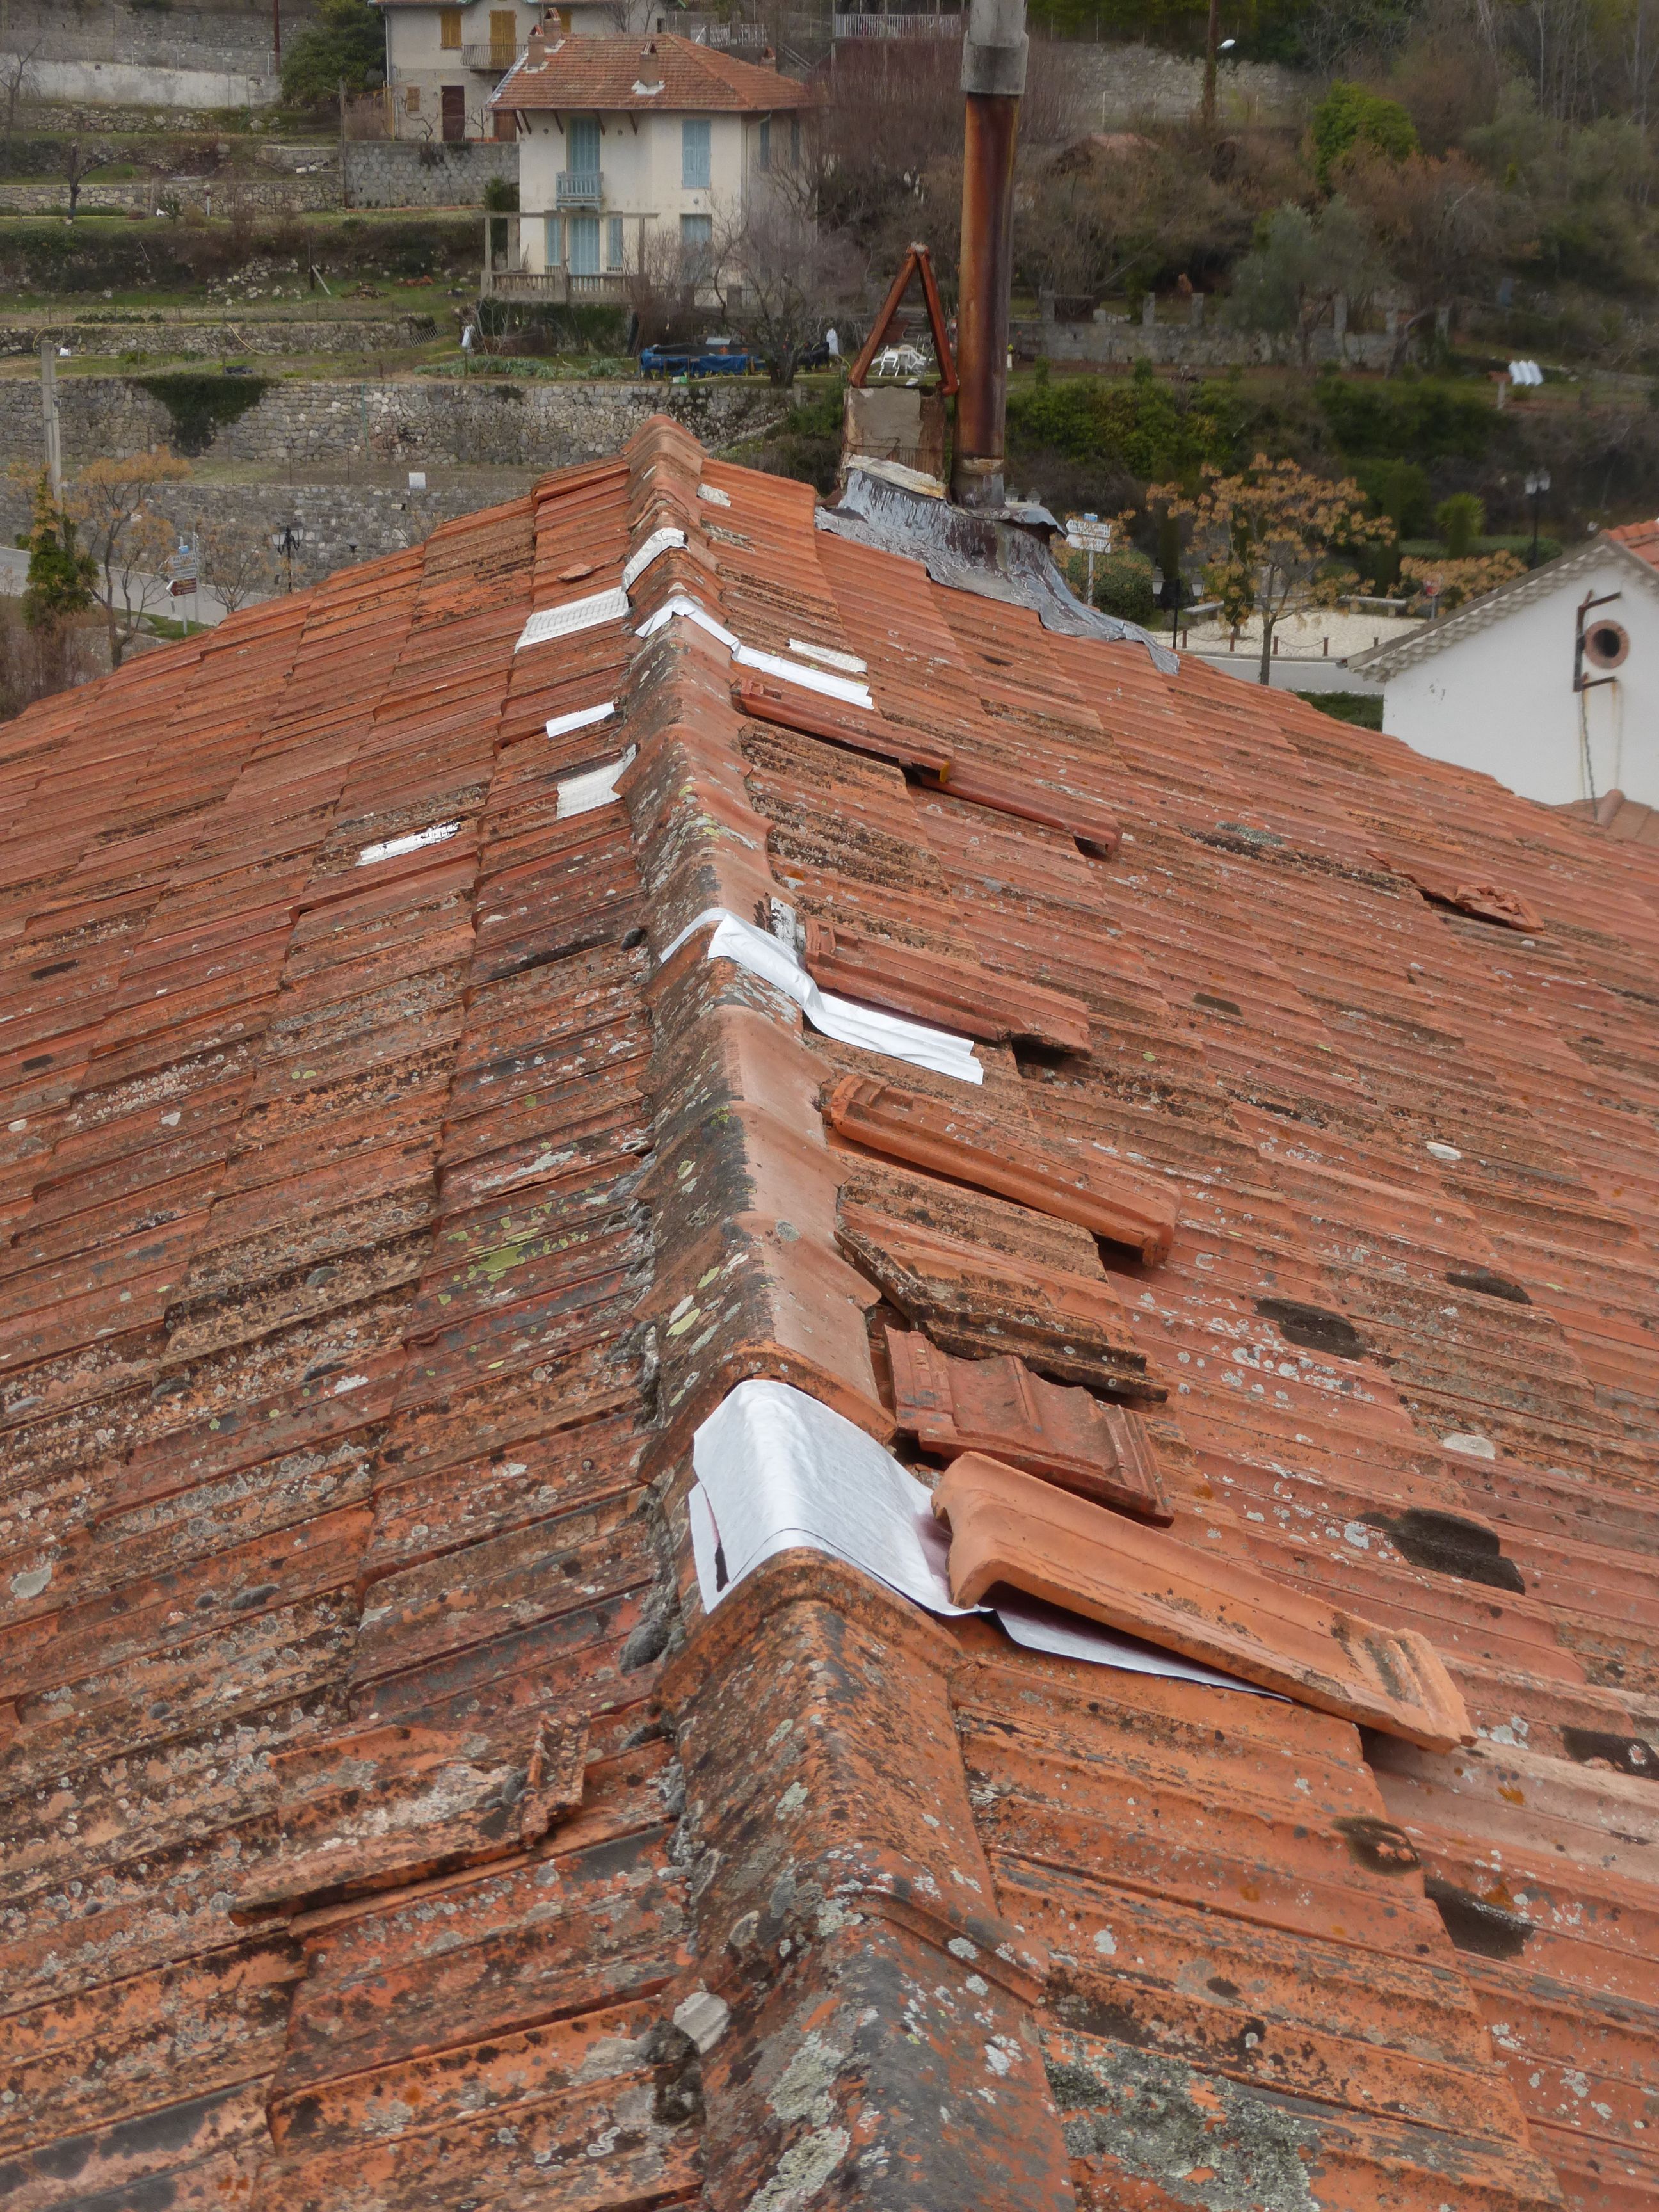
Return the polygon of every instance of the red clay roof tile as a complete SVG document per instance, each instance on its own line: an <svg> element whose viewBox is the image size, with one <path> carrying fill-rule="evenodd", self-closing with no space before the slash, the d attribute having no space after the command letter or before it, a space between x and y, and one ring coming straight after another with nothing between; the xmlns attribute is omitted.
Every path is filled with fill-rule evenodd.
<svg viewBox="0 0 1659 2212"><path fill-rule="evenodd" d="M419 2206L771 2201L812 2174L851 2202L1091 2203L1655 2207L1651 1777L1659 1768L1653 992L1659 889L1652 849L1218 673L1073 635L815 525L810 489L713 461L661 419L611 459L36 708L0 732L11 838L0 853L0 1755L4 2141L18 2199ZM1245 1579L1281 1617L1340 1612L1434 1645L1480 1739L1442 1755L1295 1705L1018 1651L988 1623L933 1626L834 1561L790 1553L702 1613L684 1537L690 1430L744 1374L779 1376L921 1454L994 1443L1062 1481L1154 1460L1180 1539L1114 1528L1190 1557L1199 1607ZM710 906L793 925L828 987L979 1037L973 1119L1001 1158L1076 1154L1173 1193L1182 1231L1157 1268L1067 1223L826 1140L819 1098L896 1071L806 1029L793 1001L692 943L665 968L652 952ZM863 661L872 710L749 675L687 622L635 634L678 590L758 650ZM637 579L633 617L514 653L528 613L602 588L659 526L686 534ZM636 745L617 801L562 823L557 783ZM1429 861L1516 904L1486 918L1416 879ZM886 1354L890 1334L950 1387L949 1421ZM358 869L362 848L454 820L453 838ZM959 1085L905 1068L929 1113L963 1109ZM405 1731L437 1764L346 1758ZM611 721L549 739L547 720L603 701ZM240 1896L282 1906L281 1936L233 1919Z"/></svg>

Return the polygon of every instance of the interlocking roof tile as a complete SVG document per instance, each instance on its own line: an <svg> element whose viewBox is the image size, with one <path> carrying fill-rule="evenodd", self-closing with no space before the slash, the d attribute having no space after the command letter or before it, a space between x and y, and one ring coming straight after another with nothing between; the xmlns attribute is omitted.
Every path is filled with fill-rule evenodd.
<svg viewBox="0 0 1659 2212"><path fill-rule="evenodd" d="M0 738L0 2173L19 2206L305 2208L1034 2205L1656 2212L1659 1502L1656 1502L1659 872L1650 842L1527 802L1287 698L932 581L921 564L816 527L809 489L720 464L657 421L626 452L31 710ZM931 1487L962 1441L1135 1504L1164 1498L1196 1577L1432 1645L1476 1736L1436 1753L1295 1703L1024 1650L987 1619L931 1621L849 1566L793 1550L703 1608L687 1535L693 1430L747 1376L793 1383L891 1446ZM922 1162L832 1139L823 1102L897 1081L1003 1160L1088 1161L1090 1182L1166 1193L1174 1237L1161 1262ZM975 1087L821 1036L775 988L679 933L714 908L793 936L830 988L975 1036ZM864 663L869 709L740 666L693 620L640 630L680 594L757 653ZM683 532L632 581L629 617L515 651L532 613L609 589L656 531ZM558 785L634 748L615 801L561 821ZM974 1379L924 1424L915 1364ZM362 852L453 823L453 835L360 866Z"/></svg>
<svg viewBox="0 0 1659 2212"><path fill-rule="evenodd" d="M809 85L780 74L775 67L747 62L702 43L660 31L647 39L585 36L531 41L528 50L497 88L489 104L504 111L628 111L769 112L810 106L817 97Z"/></svg>

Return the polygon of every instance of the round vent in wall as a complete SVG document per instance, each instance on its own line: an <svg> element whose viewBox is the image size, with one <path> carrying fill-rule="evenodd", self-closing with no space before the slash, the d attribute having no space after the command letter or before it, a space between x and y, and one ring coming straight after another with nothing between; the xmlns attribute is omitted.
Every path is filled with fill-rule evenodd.
<svg viewBox="0 0 1659 2212"><path fill-rule="evenodd" d="M1618 668L1626 659L1630 647L1629 636L1623 626L1611 620L1597 619L1587 628L1584 638L1585 658L1600 669L1611 670Z"/></svg>

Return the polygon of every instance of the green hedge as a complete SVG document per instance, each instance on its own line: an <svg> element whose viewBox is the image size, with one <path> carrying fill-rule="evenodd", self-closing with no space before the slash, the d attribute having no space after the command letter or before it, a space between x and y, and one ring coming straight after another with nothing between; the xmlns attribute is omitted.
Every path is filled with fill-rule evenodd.
<svg viewBox="0 0 1659 2212"><path fill-rule="evenodd" d="M1334 374L1319 378L1316 392L1332 436L1344 455L1351 458L1410 456L1418 461L1442 457L1478 461L1486 455L1497 421L1495 408L1487 395L1433 380L1387 385L1346 381Z"/></svg>

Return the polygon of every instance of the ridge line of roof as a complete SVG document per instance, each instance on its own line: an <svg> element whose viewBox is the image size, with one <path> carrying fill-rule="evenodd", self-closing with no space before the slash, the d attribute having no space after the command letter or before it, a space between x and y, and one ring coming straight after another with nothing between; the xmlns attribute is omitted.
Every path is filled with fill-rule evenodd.
<svg viewBox="0 0 1659 2212"><path fill-rule="evenodd" d="M1349 668L1385 678L1483 629L1503 616L1543 596L1596 560L1601 550L1613 544L1617 557L1632 562L1648 588L1659 593L1659 572L1628 544L1604 532L1555 561L1512 579L1400 642L1383 642L1349 659Z"/></svg>

